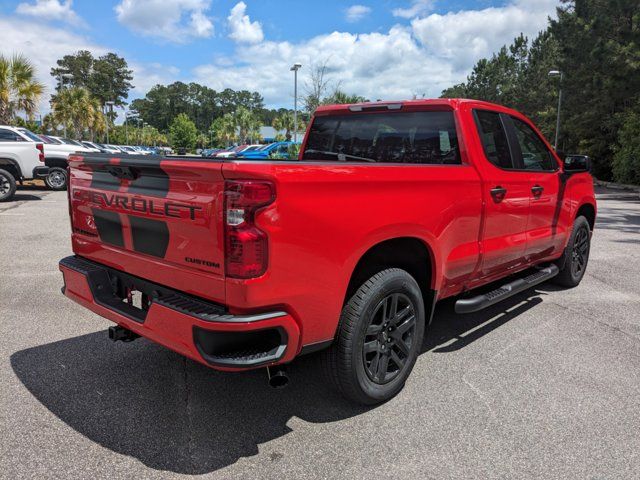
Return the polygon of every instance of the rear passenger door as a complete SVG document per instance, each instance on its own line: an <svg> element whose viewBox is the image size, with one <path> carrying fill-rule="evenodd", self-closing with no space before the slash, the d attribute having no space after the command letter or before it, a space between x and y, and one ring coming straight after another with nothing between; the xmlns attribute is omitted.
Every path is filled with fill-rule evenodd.
<svg viewBox="0 0 640 480"><path fill-rule="evenodd" d="M531 192L530 173L517 170L508 131L509 117L498 112L485 110L473 110L477 129L484 151L484 158L474 162L481 171L483 194L485 205L484 225L482 239L483 258L479 274L480 278L503 276L508 270L516 268L525 263L527 228Z"/></svg>
<svg viewBox="0 0 640 480"><path fill-rule="evenodd" d="M528 260L534 262L559 254L563 247L567 231L567 227L561 212L564 199L564 185L561 180L558 162L535 130L523 120L513 117L509 117L515 140L513 149L515 163L524 171L528 172L530 188L530 204L527 231L527 242L526 255Z"/></svg>

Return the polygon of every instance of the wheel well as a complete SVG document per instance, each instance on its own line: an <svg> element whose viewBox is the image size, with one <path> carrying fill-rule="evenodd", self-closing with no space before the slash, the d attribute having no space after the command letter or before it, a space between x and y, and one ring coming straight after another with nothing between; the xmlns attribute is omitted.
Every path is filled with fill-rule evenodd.
<svg viewBox="0 0 640 480"><path fill-rule="evenodd" d="M401 268L413 276L419 285L425 300L431 298L429 294L432 282L432 262L429 249L421 240L411 237L405 237L387 240L371 247L359 260L351 276L345 297L345 303L365 281L375 274L388 268Z"/></svg>
<svg viewBox="0 0 640 480"><path fill-rule="evenodd" d="M591 204L588 203L581 206L578 210L576 217L583 216L586 218L590 226L591 231L593 231L595 224L595 207Z"/></svg>
<svg viewBox="0 0 640 480"><path fill-rule="evenodd" d="M8 172L13 175L15 180L18 181L22 176L19 167L12 160L0 158L0 169L6 170Z"/></svg>

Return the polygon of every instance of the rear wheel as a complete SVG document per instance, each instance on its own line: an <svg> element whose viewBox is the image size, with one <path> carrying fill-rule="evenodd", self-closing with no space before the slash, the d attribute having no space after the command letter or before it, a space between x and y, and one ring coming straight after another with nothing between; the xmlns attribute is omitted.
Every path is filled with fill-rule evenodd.
<svg viewBox="0 0 640 480"><path fill-rule="evenodd" d="M45 182L48 188L58 191L67 189L67 172L65 169L58 167L54 167L49 169L50 170L45 178Z"/></svg>
<svg viewBox="0 0 640 480"><path fill-rule="evenodd" d="M580 283L586 271L589 257L590 249L591 232L589 223L585 217L579 216L575 220L571 236L568 244L565 250L563 261L564 265L559 274L555 277L554 281L559 284L566 287L575 287Z"/></svg>
<svg viewBox="0 0 640 480"><path fill-rule="evenodd" d="M363 404L376 404L392 398L402 389L413 367L422 344L425 323L424 304L420 289L414 278L403 270L394 268L382 271L373 276L362 285L344 306L336 338L331 347L323 353L324 367L329 377L340 392L350 399Z"/></svg>
<svg viewBox="0 0 640 480"><path fill-rule="evenodd" d="M12 174L5 170L0 169L0 201L7 201L11 199L14 195L16 190L16 183L15 179Z"/></svg>

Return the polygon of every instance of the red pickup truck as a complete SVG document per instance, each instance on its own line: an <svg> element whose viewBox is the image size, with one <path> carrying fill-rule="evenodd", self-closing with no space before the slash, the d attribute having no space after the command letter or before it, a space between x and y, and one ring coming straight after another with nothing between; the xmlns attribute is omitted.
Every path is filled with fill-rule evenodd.
<svg viewBox="0 0 640 480"><path fill-rule="evenodd" d="M87 154L70 158L69 205L74 255L60 261L66 296L117 324L109 329L111 339L129 341L140 335L215 369L236 371L268 366L273 384L287 379L280 367L300 355L321 350L329 377L343 394L358 402L370 404L386 400L400 391L414 365L437 301L459 295L455 308L460 313L472 313L551 278L568 287L576 286L584 275L597 210L587 156L570 156L561 160L533 124L517 111L478 101L441 99L320 107L313 117L297 160L251 160Z"/></svg>

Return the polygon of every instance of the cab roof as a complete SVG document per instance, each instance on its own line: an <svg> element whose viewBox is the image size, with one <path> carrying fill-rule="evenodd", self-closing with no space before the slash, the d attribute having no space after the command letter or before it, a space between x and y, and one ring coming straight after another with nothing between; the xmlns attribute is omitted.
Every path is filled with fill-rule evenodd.
<svg viewBox="0 0 640 480"><path fill-rule="evenodd" d="M348 111L352 112L363 111L379 111L384 109L393 110L400 110L406 107L413 109L418 109L421 107L447 107L453 110L458 108L463 104L472 104L478 106L484 106L490 109L500 110L505 111L510 109L500 105L484 101L460 98L440 98L436 99L425 99L390 101L384 101L368 102L352 104L340 104L320 106L316 109L316 114L340 113Z"/></svg>

